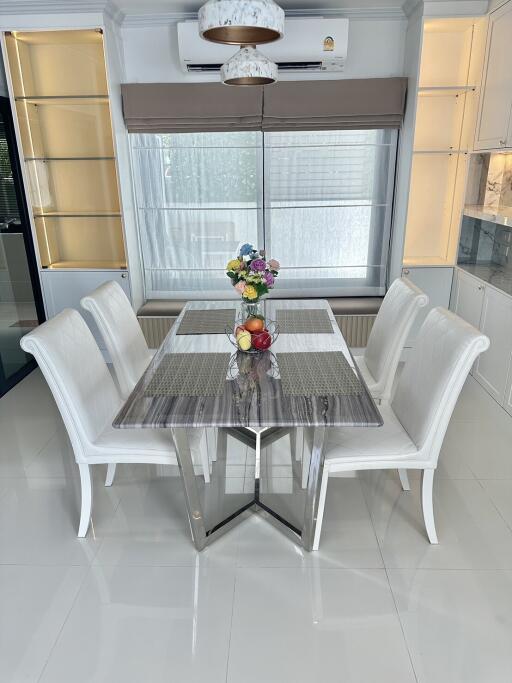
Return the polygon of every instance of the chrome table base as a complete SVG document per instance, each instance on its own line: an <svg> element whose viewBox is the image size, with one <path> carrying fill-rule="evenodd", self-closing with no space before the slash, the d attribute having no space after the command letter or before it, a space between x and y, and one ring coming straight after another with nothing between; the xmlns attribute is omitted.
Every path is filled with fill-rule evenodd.
<svg viewBox="0 0 512 683"><path fill-rule="evenodd" d="M261 452L281 438L290 436L290 455L293 465L297 458L297 430L293 428L270 428L257 431L246 428L218 428L217 433L217 456L212 469L225 472L227 461L227 440L229 436L255 450L254 490L246 494L245 499L231 511L227 505L229 493L216 487L214 483L204 484L201 475L195 474L186 428L172 429L185 496L192 537L196 548L199 552L240 521L244 512L251 509L266 511L269 520L285 531L290 538L310 552L314 546L320 487L323 468L323 450L325 427L309 427L311 445L310 452L301 464L301 468L307 467L308 471L296 478L301 482L300 493L303 498L303 519L299 522L287 518L286 514L263 501L261 489ZM207 511L214 506L216 513L213 520ZM293 492L273 495L300 495Z"/></svg>

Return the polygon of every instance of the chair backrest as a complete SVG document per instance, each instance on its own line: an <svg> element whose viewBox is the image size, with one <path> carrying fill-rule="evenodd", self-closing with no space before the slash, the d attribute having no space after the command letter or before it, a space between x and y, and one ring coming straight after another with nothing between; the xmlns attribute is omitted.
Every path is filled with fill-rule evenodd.
<svg viewBox="0 0 512 683"><path fill-rule="evenodd" d="M88 443L92 443L112 419L123 403L101 353L93 336L81 315L75 310L65 309L55 317L36 328L21 339L20 344L23 349L35 357L53 395L65 424L78 462L84 462Z"/></svg>
<svg viewBox="0 0 512 683"><path fill-rule="evenodd" d="M110 281L103 284L81 300L81 306L90 312L103 338L113 364L122 397L126 399L151 361L151 355L136 316L126 295L118 283L114 281Z"/></svg>
<svg viewBox="0 0 512 683"><path fill-rule="evenodd" d="M470 324L443 308L439 307L433 309L428 315L419 331L415 345L407 359L391 404L394 412L418 448L430 450L430 456L435 465L452 413L464 383L476 358L489 347L489 339Z"/></svg>
<svg viewBox="0 0 512 683"><path fill-rule="evenodd" d="M367 366L377 385L372 393L377 397L387 401L390 397L397 368L403 348L412 325L420 308L426 306L428 302L428 296L408 280L403 278L394 281L385 296L371 331L365 351L364 358Z"/></svg>

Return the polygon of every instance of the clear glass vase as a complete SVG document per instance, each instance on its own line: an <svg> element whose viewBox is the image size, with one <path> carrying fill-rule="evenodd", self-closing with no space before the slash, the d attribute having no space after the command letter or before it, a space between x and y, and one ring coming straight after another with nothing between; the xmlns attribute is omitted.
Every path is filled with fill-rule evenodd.
<svg viewBox="0 0 512 683"><path fill-rule="evenodd" d="M261 301L259 300L249 302L242 300L241 309L242 320L244 321L251 317L256 316L262 316L262 308Z"/></svg>

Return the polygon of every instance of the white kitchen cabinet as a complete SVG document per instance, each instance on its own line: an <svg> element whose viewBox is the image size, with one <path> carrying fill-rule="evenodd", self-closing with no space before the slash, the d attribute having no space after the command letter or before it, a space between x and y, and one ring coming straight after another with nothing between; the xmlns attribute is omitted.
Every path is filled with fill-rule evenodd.
<svg viewBox="0 0 512 683"><path fill-rule="evenodd" d="M489 287L485 287L480 325L480 330L490 338L490 348L479 357L475 365L474 376L493 398L503 405L505 401L505 394L509 370L512 345L512 297Z"/></svg>
<svg viewBox="0 0 512 683"><path fill-rule="evenodd" d="M408 348L413 346L419 329L430 310L434 307L441 306L448 308L450 303L450 297L453 275L453 267L411 267L402 269L403 275L409 279L428 295L429 299L429 303L425 308L420 309L407 341L404 347Z"/></svg>
<svg viewBox="0 0 512 683"><path fill-rule="evenodd" d="M105 352L105 345L91 315L80 307L80 299L105 282L113 280L119 283L130 299L130 287L128 273L110 270L100 271L87 271L43 270L41 274L47 315L49 319L57 314L65 308L74 308L82 314L94 335L100 348Z"/></svg>
<svg viewBox="0 0 512 683"><path fill-rule="evenodd" d="M512 71L510 57L510 46L512 38L512 0L490 14L482 87L475 139L475 149L479 150L490 149L500 149L512 147L512 124L511 120L512 104Z"/></svg>
<svg viewBox="0 0 512 683"><path fill-rule="evenodd" d="M474 326L479 329L485 291L485 284L480 280L468 274L461 270L457 270L454 280L450 305L450 309L462 318Z"/></svg>

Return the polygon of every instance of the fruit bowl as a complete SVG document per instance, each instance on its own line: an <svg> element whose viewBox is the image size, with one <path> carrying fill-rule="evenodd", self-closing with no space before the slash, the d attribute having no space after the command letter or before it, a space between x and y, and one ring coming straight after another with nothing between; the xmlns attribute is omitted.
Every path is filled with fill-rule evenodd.
<svg viewBox="0 0 512 683"><path fill-rule="evenodd" d="M279 336L279 330L276 322L268 320L263 321L264 329L251 331L251 319L247 320L237 320L234 328L226 327L226 334L229 340L238 351L248 354L259 354L269 350ZM246 326L250 327L247 330Z"/></svg>

